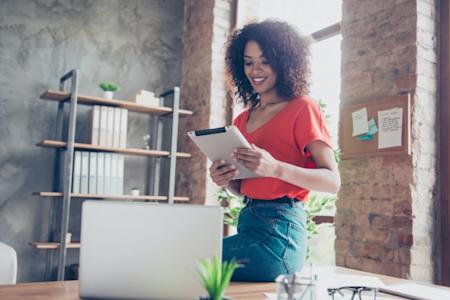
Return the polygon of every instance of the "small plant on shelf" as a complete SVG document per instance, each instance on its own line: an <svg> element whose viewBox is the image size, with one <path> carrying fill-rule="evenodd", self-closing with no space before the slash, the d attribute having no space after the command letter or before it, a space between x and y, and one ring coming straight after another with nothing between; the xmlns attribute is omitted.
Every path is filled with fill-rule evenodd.
<svg viewBox="0 0 450 300"><path fill-rule="evenodd" d="M131 195L134 196L139 196L140 194L140 189L138 187L135 187L131 188Z"/></svg>
<svg viewBox="0 0 450 300"><path fill-rule="evenodd" d="M119 90L119 86L113 83L109 82L102 82L99 86L104 92L104 97L108 99L112 99L113 98L113 94L114 92Z"/></svg>
<svg viewBox="0 0 450 300"><path fill-rule="evenodd" d="M205 300L220 300L224 299L224 293L231 280L233 274L236 269L242 266L234 259L227 261L222 262L222 259L216 256L212 259L201 260L199 264L199 269L201 281L208 294L208 298L199 298Z"/></svg>

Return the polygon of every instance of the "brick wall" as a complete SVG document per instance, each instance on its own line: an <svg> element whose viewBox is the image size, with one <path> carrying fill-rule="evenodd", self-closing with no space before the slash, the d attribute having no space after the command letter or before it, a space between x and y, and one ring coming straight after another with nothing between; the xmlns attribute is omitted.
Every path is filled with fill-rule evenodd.
<svg viewBox="0 0 450 300"><path fill-rule="evenodd" d="M343 5L342 30L342 71L341 104L375 100L405 92L416 94L412 101L412 157L398 156L370 157L342 161L340 166L343 183L337 204L336 223L336 264L353 268L390 275L429 281L433 280L432 254L433 250L433 204L436 200L436 135L435 131L437 98L436 91L436 76L435 11L433 1L416 1L344 0Z"/></svg>
<svg viewBox="0 0 450 300"><path fill-rule="evenodd" d="M193 116L183 118L180 123L179 150L191 153L193 158L177 161L177 194L191 196L191 203L214 203L217 187L210 181L208 173L209 164L205 157L189 139L185 132L192 130L224 126L227 122L228 111L227 106L226 88L224 78L224 44L230 29L231 19L231 0L190 0L185 1L181 93L181 105L193 111Z"/></svg>

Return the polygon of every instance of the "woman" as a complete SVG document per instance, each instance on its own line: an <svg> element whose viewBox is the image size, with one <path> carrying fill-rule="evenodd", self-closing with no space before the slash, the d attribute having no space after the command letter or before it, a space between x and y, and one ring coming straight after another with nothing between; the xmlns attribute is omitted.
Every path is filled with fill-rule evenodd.
<svg viewBox="0 0 450 300"><path fill-rule="evenodd" d="M290 274L300 269L304 262L306 251L306 218L303 206L310 190L336 193L340 187L340 176L334 157L324 119L316 102L308 97L309 79L309 51L307 42L291 27L286 23L274 21L265 21L247 25L230 36L226 52L226 61L228 74L237 94L247 108L235 119L234 123L253 146L253 149L235 149L234 156L235 164L241 164L261 177L235 180L238 173L234 164L227 164L223 161L214 161L210 168L210 176L216 184L244 197L246 205L242 210L239 219L238 234L223 239L223 261L235 258L245 266L236 271L233 277L234 281L272 281L280 274Z"/></svg>

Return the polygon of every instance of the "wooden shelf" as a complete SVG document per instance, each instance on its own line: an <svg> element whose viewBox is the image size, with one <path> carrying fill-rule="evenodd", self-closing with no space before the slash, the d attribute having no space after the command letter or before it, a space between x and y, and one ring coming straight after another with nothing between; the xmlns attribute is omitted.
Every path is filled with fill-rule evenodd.
<svg viewBox="0 0 450 300"><path fill-rule="evenodd" d="M104 105L124 108L135 112L152 114L157 115L167 115L172 113L172 108L163 106L151 106L139 104L133 102L121 100L111 100L104 98L79 94L77 99L79 104L94 105ZM70 93L52 90L48 90L40 96L41 99L48 100L56 101L58 102L68 100ZM179 109L180 116L185 115L191 115L194 113L192 111L181 109Z"/></svg>
<svg viewBox="0 0 450 300"><path fill-rule="evenodd" d="M132 200L153 201L168 201L168 196L148 195L133 196L131 195L108 195L74 194L72 192L71 196L72 198L89 199L96 199L101 200L105 199L122 200ZM36 192L32 194L43 197L62 197L64 193L60 192ZM190 200L189 197L175 196L173 201L180 202L187 202Z"/></svg>
<svg viewBox="0 0 450 300"><path fill-rule="evenodd" d="M144 156L163 157L169 157L170 153L169 151L151 150L140 149L134 148L118 148L101 146L89 144L79 143L74 143L74 147L77 149L81 149L94 150L119 153L130 155ZM43 140L37 144L37 146L57 148L64 148L67 146L67 142L53 140ZM191 154L182 152L177 152L176 156L179 158L187 158L191 157Z"/></svg>
<svg viewBox="0 0 450 300"><path fill-rule="evenodd" d="M37 249L44 250L59 249L60 244L57 242L30 242L29 244L33 247ZM71 242L73 243L66 244L67 248L75 249L76 248L80 248L80 243L75 242Z"/></svg>

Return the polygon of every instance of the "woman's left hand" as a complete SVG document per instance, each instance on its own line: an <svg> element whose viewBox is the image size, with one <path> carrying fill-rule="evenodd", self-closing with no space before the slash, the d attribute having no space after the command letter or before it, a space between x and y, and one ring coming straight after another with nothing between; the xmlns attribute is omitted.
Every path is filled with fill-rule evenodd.
<svg viewBox="0 0 450 300"><path fill-rule="evenodd" d="M252 144L253 149L239 148L234 151L233 156L237 163L242 165L256 174L260 176L267 177L279 177L279 161L274 158L269 152Z"/></svg>

